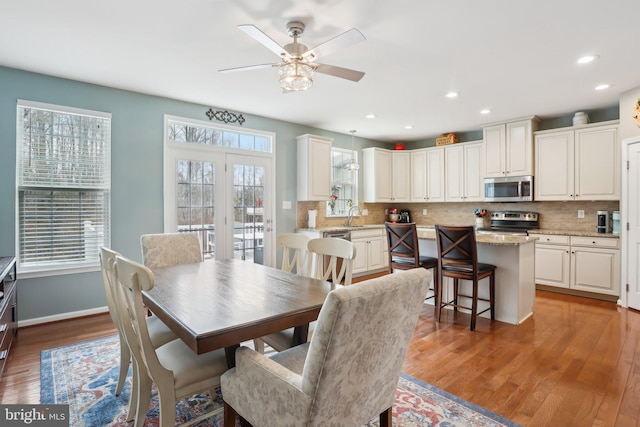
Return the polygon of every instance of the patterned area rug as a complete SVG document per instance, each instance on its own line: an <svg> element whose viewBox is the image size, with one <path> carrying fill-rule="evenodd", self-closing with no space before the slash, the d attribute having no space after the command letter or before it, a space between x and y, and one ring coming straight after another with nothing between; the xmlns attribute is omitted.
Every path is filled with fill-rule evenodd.
<svg viewBox="0 0 640 427"><path fill-rule="evenodd" d="M74 427L115 426L130 426L125 420L131 388L130 375L120 396L114 395L118 375L119 345L117 335L44 351L41 355L41 404L70 404L70 425ZM394 427L437 426L441 427L474 426L505 426L514 427L518 425L487 410L404 374L399 381L393 411ZM213 402L207 395L199 395L179 401L177 411L179 422L184 422L222 405L222 397L218 394ZM159 421L157 396L149 403L145 427L156 427ZM201 427L222 427L222 412L195 425ZM368 422L367 427L379 426L378 419Z"/></svg>

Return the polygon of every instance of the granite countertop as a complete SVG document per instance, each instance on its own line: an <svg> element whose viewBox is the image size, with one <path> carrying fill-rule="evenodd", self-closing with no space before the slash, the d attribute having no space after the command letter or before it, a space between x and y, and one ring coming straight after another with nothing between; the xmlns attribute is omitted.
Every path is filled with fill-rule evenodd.
<svg viewBox="0 0 640 427"><path fill-rule="evenodd" d="M586 231L566 230L538 229L528 231L531 234L560 235L591 237L617 238L620 238L619 234L607 233L598 233L594 231Z"/></svg>
<svg viewBox="0 0 640 427"><path fill-rule="evenodd" d="M534 242L539 239L537 237L508 235L486 234L476 234L476 240L478 244L483 244L504 246L507 245L517 246ZM436 238L435 230L430 227L418 227L417 233L419 239L435 240Z"/></svg>
<svg viewBox="0 0 640 427"><path fill-rule="evenodd" d="M529 230L530 235L531 234L561 235L591 237L619 238L619 234L607 233L600 233L587 231L544 229ZM485 234L477 235L477 242L487 244L498 244L502 245L509 244L516 245L526 243L537 239L529 240L524 236L508 236ZM300 228L296 231L324 232L347 231L374 229L380 229L385 227L384 224L366 224L368 225L323 227L313 229L309 228ZM423 225L417 224L418 238L431 239L435 240L435 233L433 225Z"/></svg>

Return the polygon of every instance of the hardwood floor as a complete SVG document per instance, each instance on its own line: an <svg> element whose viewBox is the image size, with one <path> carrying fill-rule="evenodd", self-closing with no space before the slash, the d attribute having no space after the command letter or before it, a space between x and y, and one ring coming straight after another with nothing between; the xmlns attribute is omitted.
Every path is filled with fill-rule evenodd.
<svg viewBox="0 0 640 427"><path fill-rule="evenodd" d="M524 426L640 426L640 313L618 307L613 303L541 291L536 294L535 316L518 327L480 318L475 332L469 332L469 316L445 311L441 323L434 322L433 307L425 304L403 367L404 372L497 413ZM116 334L108 314L20 329L0 385L0 403L39 403L39 351L76 342Z"/></svg>

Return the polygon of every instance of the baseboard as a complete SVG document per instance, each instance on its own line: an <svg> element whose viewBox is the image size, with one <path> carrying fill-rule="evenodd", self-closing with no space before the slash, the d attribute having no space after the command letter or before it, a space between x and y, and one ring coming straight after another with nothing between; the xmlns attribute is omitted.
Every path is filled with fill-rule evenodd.
<svg viewBox="0 0 640 427"><path fill-rule="evenodd" d="M105 307L100 307L91 309L72 312L63 313L55 315L29 319L25 320L18 321L18 328L59 321L99 314L108 312L108 306L103 306Z"/></svg>
<svg viewBox="0 0 640 427"><path fill-rule="evenodd" d="M536 289L546 291L564 294L589 298L612 302L617 302L619 298L618 296L608 295L589 292L572 289L563 288L552 286L546 285L536 284Z"/></svg>

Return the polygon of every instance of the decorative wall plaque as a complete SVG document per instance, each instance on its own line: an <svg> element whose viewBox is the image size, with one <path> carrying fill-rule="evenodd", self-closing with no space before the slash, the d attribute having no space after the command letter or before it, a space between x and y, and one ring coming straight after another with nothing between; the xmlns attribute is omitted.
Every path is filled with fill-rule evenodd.
<svg viewBox="0 0 640 427"><path fill-rule="evenodd" d="M634 105L633 109L632 116L636 124L640 127L640 98L638 98L638 99Z"/></svg>
<svg viewBox="0 0 640 427"><path fill-rule="evenodd" d="M245 122L245 118L240 114L236 113L232 113L226 110L222 111L215 111L210 108L205 114L211 120L215 119L222 122L227 123L237 123L241 125Z"/></svg>

